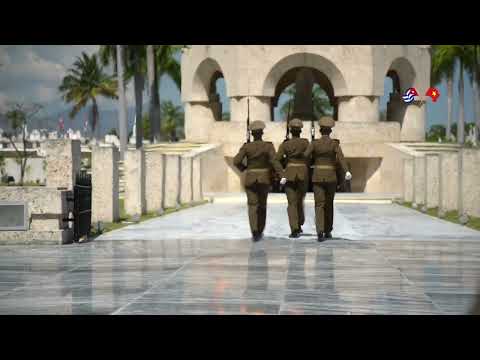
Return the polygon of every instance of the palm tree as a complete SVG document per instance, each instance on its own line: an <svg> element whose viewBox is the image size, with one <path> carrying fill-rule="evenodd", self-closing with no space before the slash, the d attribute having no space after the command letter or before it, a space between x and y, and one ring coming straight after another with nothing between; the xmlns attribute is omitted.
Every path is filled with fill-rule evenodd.
<svg viewBox="0 0 480 360"><path fill-rule="evenodd" d="M315 117L319 118L325 115L333 115L333 108L327 95L323 89L319 85L315 84L312 91L313 99L313 108ZM290 106L292 110L294 106L295 91L296 93L295 86L291 85L286 91L286 93L289 98L282 106L280 110L281 114L286 117Z"/></svg>
<svg viewBox="0 0 480 360"><path fill-rule="evenodd" d="M125 82L128 82L133 76L134 82L135 104L136 119L142 119L143 111L143 92L145 85L146 61L146 49L144 45L124 45L124 54L123 58L125 67ZM116 45L101 45L99 52L103 65L108 65L112 64L114 69L114 74L117 74L118 70L118 66ZM142 147L143 143L143 126L136 126L136 148Z"/></svg>
<svg viewBox="0 0 480 360"><path fill-rule="evenodd" d="M149 89L149 93L150 97L149 102L149 110L150 132L150 139L153 144L159 141L160 129L159 130L160 122L160 102L158 90L159 89L158 82L158 74L156 70L157 66L156 65L155 49L154 45L147 45L146 55L147 59L147 70Z"/></svg>
<svg viewBox="0 0 480 360"><path fill-rule="evenodd" d="M99 63L96 55L90 56L83 51L81 56L75 61L72 68L68 70L67 74L63 79L59 89L65 102L74 104L69 116L73 119L78 113L82 109L90 102L92 103L92 121L91 125L93 134L97 127L99 116L97 97L102 96L111 99L117 99L117 90L118 84L114 77L106 74L103 70L103 68Z"/></svg>
<svg viewBox="0 0 480 360"><path fill-rule="evenodd" d="M446 136L447 140L451 140L451 131L453 112L453 108L452 104L453 98L453 84L455 64L455 58L452 51L450 51L449 45L433 45L432 50L431 81L435 87L445 79L447 84L447 115Z"/></svg>
<svg viewBox="0 0 480 360"><path fill-rule="evenodd" d="M474 115L474 119L476 124L477 130L477 135L480 140L480 94L479 90L480 82L480 67L478 55L479 45L471 45L471 48L473 56L473 60L471 69L470 74L470 79L472 83L473 97Z"/></svg>
<svg viewBox="0 0 480 360"><path fill-rule="evenodd" d="M163 75L168 75L176 85L179 90L181 87L181 71L180 64L175 57L181 50L188 46L183 45L147 45L147 69L149 82L150 98L150 112L151 128L152 132L151 136L153 142L159 142L163 137L161 133L162 126L161 126L160 95L160 83Z"/></svg>
<svg viewBox="0 0 480 360"><path fill-rule="evenodd" d="M125 92L125 85L124 76L125 74L123 52L124 50L123 45L117 45L117 59L118 71L117 75L118 79L119 97L119 121L120 143L120 159L124 161L125 152L127 148L127 129L128 125L127 116L127 106Z"/></svg>
<svg viewBox="0 0 480 360"><path fill-rule="evenodd" d="M162 119L163 117L162 131L170 141L176 141L177 137L176 132L177 127L182 126L184 117L183 111L181 106L176 106L170 101L166 101L162 103L161 107Z"/></svg>
<svg viewBox="0 0 480 360"><path fill-rule="evenodd" d="M459 108L458 129L457 142L463 146L465 139L465 123L464 116L465 112L464 85L464 75L465 71L471 74L473 70L473 55L472 46L468 45L442 45L440 52L448 59L452 59L454 63L458 63L459 69L459 81L458 85L459 89Z"/></svg>

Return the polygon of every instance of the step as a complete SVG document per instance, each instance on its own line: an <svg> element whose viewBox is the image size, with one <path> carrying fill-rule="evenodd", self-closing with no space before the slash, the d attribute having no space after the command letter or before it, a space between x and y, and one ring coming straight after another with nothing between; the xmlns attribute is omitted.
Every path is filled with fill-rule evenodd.
<svg viewBox="0 0 480 360"><path fill-rule="evenodd" d="M396 199L400 198L400 194L395 194L357 193L337 193L335 197L335 203L352 204L392 204ZM246 203L247 198L245 193L205 193L204 196L211 198L214 203L232 204L233 203ZM268 199L268 203L273 204L287 204L288 202L285 194L279 193L270 193ZM305 200L305 203L314 203L314 197L313 193L307 193Z"/></svg>

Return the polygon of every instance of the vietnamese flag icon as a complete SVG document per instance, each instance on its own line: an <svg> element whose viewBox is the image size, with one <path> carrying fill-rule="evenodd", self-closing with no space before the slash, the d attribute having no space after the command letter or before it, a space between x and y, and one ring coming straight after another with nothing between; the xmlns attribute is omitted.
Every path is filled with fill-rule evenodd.
<svg viewBox="0 0 480 360"><path fill-rule="evenodd" d="M432 87L430 87L426 93L425 95L431 97L432 101L435 102L437 101L440 96L440 92L436 88Z"/></svg>

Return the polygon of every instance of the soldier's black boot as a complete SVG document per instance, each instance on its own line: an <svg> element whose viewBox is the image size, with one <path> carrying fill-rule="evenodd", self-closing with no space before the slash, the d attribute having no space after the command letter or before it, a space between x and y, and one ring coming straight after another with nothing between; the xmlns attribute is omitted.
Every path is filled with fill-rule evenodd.
<svg viewBox="0 0 480 360"><path fill-rule="evenodd" d="M301 225L298 231L300 235L301 234L303 233L302 227L301 229Z"/></svg>
<svg viewBox="0 0 480 360"><path fill-rule="evenodd" d="M252 234L252 238L254 242L258 242L262 238L262 234L256 231L255 230Z"/></svg>
<svg viewBox="0 0 480 360"><path fill-rule="evenodd" d="M318 233L317 236L317 241L319 242L323 242L325 240L324 235L323 233Z"/></svg>
<svg viewBox="0 0 480 360"><path fill-rule="evenodd" d="M289 238L297 238L301 235L300 234L299 230L294 230L289 236Z"/></svg>
<svg viewBox="0 0 480 360"><path fill-rule="evenodd" d="M327 239L331 239L332 237L332 236L331 232L325 233L325 236L323 236Z"/></svg>

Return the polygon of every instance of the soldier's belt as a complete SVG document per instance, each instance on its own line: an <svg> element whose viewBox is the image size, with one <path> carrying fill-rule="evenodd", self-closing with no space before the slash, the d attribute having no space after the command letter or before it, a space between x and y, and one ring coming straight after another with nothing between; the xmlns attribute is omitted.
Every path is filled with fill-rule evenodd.
<svg viewBox="0 0 480 360"><path fill-rule="evenodd" d="M260 169L247 169L247 171L252 172L261 172L270 171L270 169L264 168Z"/></svg>
<svg viewBox="0 0 480 360"><path fill-rule="evenodd" d="M312 167L319 169L334 170L336 169L335 166L331 165L315 165Z"/></svg>
<svg viewBox="0 0 480 360"><path fill-rule="evenodd" d="M291 163L287 164L287 167L290 166L298 166L296 167L302 166L306 166L306 164L294 163Z"/></svg>

